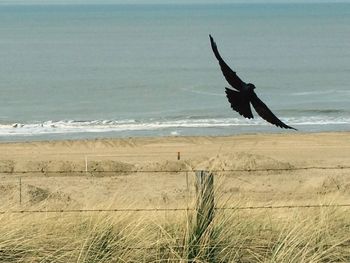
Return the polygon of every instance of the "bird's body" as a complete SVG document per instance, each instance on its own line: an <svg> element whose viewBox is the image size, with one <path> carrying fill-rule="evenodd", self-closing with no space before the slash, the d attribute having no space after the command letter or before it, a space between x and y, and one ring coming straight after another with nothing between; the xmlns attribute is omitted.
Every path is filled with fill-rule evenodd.
<svg viewBox="0 0 350 263"><path fill-rule="evenodd" d="M292 127L287 125L277 118L265 104L259 99L254 90L256 88L254 84L250 83L246 83L237 76L236 72L231 69L225 62L222 58L218 51L216 44L211 35L209 35L211 43L211 46L215 56L219 63L222 72L227 82L231 85L233 89L227 88L225 89L226 95L231 105L231 108L237 112L244 117L249 119L254 118L251 109L250 104L252 104L257 113L264 119L272 124L282 128L289 129L297 130Z"/></svg>

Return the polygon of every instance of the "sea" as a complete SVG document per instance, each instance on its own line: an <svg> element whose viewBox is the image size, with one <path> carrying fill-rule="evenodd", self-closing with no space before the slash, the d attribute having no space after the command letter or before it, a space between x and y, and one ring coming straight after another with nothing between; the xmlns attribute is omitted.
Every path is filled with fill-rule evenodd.
<svg viewBox="0 0 350 263"><path fill-rule="evenodd" d="M350 4L342 3L300 4L208 4L118 5L94 4L78 5L38 5L0 4L0 142L67 139L112 138L138 136L209 136L257 133L284 133L342 131L350 131ZM210 47L209 34L213 36L224 59L237 73L243 81L255 84L257 94L282 121L298 129L298 131L281 129L266 122L253 111L254 120L247 120L231 109L224 91L229 85L225 80Z"/></svg>

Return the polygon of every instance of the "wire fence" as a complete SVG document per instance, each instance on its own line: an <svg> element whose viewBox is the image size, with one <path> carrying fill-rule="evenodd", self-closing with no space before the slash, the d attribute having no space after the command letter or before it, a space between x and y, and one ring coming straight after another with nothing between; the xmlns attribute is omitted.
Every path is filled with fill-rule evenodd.
<svg viewBox="0 0 350 263"><path fill-rule="evenodd" d="M193 244L189 245L177 245L169 244L146 246L116 246L116 248L123 250L163 250L161 251L168 250L179 250L184 251L189 249L189 247L197 247L203 249L226 249L249 250L256 249L269 250L273 250L277 245L253 245L249 246L249 244L243 245L233 245L229 243L220 243L222 244L211 245L207 245L203 244L197 245ZM76 248L41 248L35 250L38 252L77 252ZM319 246L324 249L340 247L348 247L350 246L349 242L346 242L338 244L323 244ZM18 248L11 248L10 251L19 253L22 252L28 252L27 250ZM306 247L300 245L295 245L292 247L301 249ZM0 249L0 253L9 252L8 250ZM92 247L88 251L94 252ZM169 259L163 260L169 263ZM180 262L184 259L179 259ZM170 260L173 261L173 259Z"/></svg>
<svg viewBox="0 0 350 263"><path fill-rule="evenodd" d="M150 208L120 208L98 209L24 209L0 211L0 215L15 214L75 214L82 213L86 214L93 213L134 213L187 212L198 212L196 207L184 207L164 208L160 207ZM293 209L320 209L335 208L350 209L350 203L340 203L338 204L310 204L288 205L230 206L219 206L213 207L217 211L270 210ZM331 167L323 166L313 166L311 167L268 168L250 169L235 169L211 170L210 172L214 174L227 173L235 173L274 172L308 170L343 170L350 169L350 166L335 166ZM75 171L57 171L35 170L33 171L0 171L0 174L9 175L19 175L19 189L22 188L22 175L28 174L43 175L46 177L63 177L62 174L78 174L82 176L88 177L85 170ZM189 183L188 178L188 173L194 173L194 170L140 170L134 171L112 170L104 171L87 171L90 175L103 173L108 174L119 174L162 173L181 174L186 175L187 192ZM264 251L271 251L275 249L273 245L239 244L241 245L223 244L218 243L214 246L209 246L197 245L202 249L222 249L249 250L258 249ZM120 246L119 249L134 251L141 250L177 251L183 253L189 248L188 246L173 244L165 244L161 246ZM321 249L342 249L350 247L349 241L345 243L331 244L323 244ZM75 248L42 248L41 252L63 252L72 253L78 250ZM11 248L12 251L0 249L0 254L13 253L24 253L25 250ZM197 246L196 244L192 244L191 247ZM167 258L166 262L170 261ZM22 198L20 193L20 200Z"/></svg>
<svg viewBox="0 0 350 263"><path fill-rule="evenodd" d="M196 211L196 208L138 208L130 209L128 208L122 209L73 209L39 210L18 210L0 211L0 214L13 214L36 213L89 213L112 212L166 212L189 211ZM337 208L341 207L346 208L350 208L350 204L345 203L343 204L318 204L294 205L258 206L245 206L223 207L215 207L215 210L255 210L260 209L258 210L265 209L289 209L312 208Z"/></svg>
<svg viewBox="0 0 350 263"><path fill-rule="evenodd" d="M28 182L29 177L23 176L23 178L27 178L25 182L22 182L22 176L28 174L49 177L67 177L67 174L83 176L88 178L96 174L138 174L142 173L147 174L158 174L162 173L177 174L182 174L186 176L186 189L189 195L189 173L195 173L194 170L145 170L104 170L88 171L90 176L86 176L87 170L72 170L66 171L62 170L52 171L54 170L43 170L10 171L0 171L0 173L6 176L11 175L11 177L5 178L1 181L5 183L6 179L13 181L12 175L16 175L16 179L19 184L19 202L22 203L22 184ZM15 214L38 213L79 213L120 212L165 212L194 211L196 208L183 208L133 208L97 209L46 209L42 210L38 209L34 210L24 210L26 209L0 211L0 214ZM235 173L274 172L287 171L312 170L345 170L350 169L350 166L339 165L337 166L317 166L299 167L277 168L236 169L223 169L221 170L215 169L209 171L214 174ZM274 209L297 209L320 208L350 208L350 203L342 203L340 204L313 204L291 205L271 205L249 206L215 207L215 210L251 210ZM97 179L102 177L93 177Z"/></svg>
<svg viewBox="0 0 350 263"><path fill-rule="evenodd" d="M0 171L0 174L8 175L11 174L69 174L67 173L76 174L81 174L85 175L87 173L113 173L117 174L122 173L173 173L196 172L192 169L166 170L167 169L161 170L87 170L89 171L83 170L52 170L42 169L40 170L27 170L23 171L19 170L11 170L5 171L7 170ZM275 168L257 168L235 169L210 169L210 172L216 173L221 172L244 172L248 173L255 172L291 171L308 170L346 170L350 169L350 166L341 165L337 166L319 166L297 167Z"/></svg>

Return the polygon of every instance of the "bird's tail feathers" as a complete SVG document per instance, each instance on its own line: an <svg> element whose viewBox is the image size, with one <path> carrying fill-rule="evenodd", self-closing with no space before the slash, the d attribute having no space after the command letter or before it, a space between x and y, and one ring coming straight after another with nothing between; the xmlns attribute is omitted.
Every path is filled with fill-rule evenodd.
<svg viewBox="0 0 350 263"><path fill-rule="evenodd" d="M236 111L241 115L245 117L250 119L253 118L252 112L250 106L250 101L240 92L230 89L226 87L225 89L226 95L231 105L231 108Z"/></svg>

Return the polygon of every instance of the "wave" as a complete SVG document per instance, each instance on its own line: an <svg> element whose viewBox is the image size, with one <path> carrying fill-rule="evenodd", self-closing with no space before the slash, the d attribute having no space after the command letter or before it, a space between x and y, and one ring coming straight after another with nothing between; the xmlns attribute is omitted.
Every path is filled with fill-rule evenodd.
<svg viewBox="0 0 350 263"><path fill-rule="evenodd" d="M290 94L293 96L304 96L315 95L319 95L336 94L350 95L350 91L348 90L336 90L332 89L334 90L327 90L309 91L297 92Z"/></svg>
<svg viewBox="0 0 350 263"><path fill-rule="evenodd" d="M305 116L301 117L296 117L284 118L283 120L288 123L288 124L297 126L298 125L346 125L350 125L350 116L348 117L342 117L322 116Z"/></svg>
<svg viewBox="0 0 350 263"><path fill-rule="evenodd" d="M0 136L31 136L57 134L92 133L118 132L139 131L151 131L171 129L202 128L220 128L240 126L266 126L270 125L260 118L252 120L247 120L243 118L190 118L172 120L156 120L152 119L143 121L130 119L126 120L98 120L86 121L72 120L50 121L31 123L0 124ZM350 125L350 116L346 117L318 116L314 116L308 117L305 116L301 117L289 117L281 119L290 125L298 127L300 125ZM171 130L170 134L174 133Z"/></svg>
<svg viewBox="0 0 350 263"><path fill-rule="evenodd" d="M217 96L221 97L224 96L224 93L219 93L209 92L205 91L197 90L194 88L190 89L186 88L181 88L182 91L183 89L183 91L197 94L204 95L213 96Z"/></svg>
<svg viewBox="0 0 350 263"><path fill-rule="evenodd" d="M348 110L338 109L300 109L298 110L295 109L291 110L281 110L284 112L297 113L314 114L318 115L327 114L338 114L349 113L349 111Z"/></svg>

